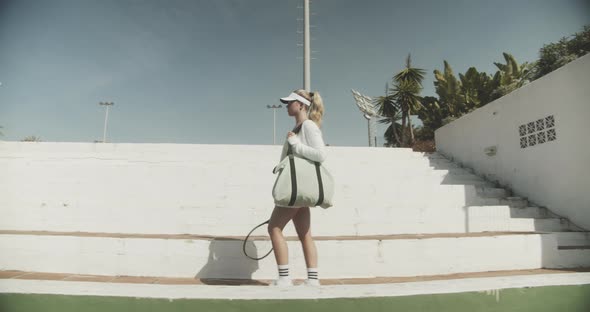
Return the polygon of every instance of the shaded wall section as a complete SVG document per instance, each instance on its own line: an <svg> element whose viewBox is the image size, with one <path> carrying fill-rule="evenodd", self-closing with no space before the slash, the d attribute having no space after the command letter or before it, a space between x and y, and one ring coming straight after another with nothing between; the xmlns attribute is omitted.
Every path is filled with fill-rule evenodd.
<svg viewBox="0 0 590 312"><path fill-rule="evenodd" d="M588 164L590 160L590 146L587 142L590 132L590 55L586 55L555 71L437 130L435 134L437 151L473 169L478 173L511 189L518 195L526 197L536 204L547 207L556 213L568 218L582 227L590 230L590 170Z"/></svg>

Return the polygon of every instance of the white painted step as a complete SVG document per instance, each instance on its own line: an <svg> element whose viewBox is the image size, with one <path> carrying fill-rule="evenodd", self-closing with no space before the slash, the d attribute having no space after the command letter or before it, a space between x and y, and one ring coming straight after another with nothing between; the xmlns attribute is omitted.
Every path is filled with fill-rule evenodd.
<svg viewBox="0 0 590 312"><path fill-rule="evenodd" d="M562 232L553 234L557 236L558 246L590 246L590 232Z"/></svg>
<svg viewBox="0 0 590 312"><path fill-rule="evenodd" d="M13 270L81 274L178 277L271 279L277 276L276 265L272 255L261 261L254 261L242 256L242 241L235 239L160 238L63 236L49 235L6 235L0 235L0 248L5 256L0 257L0 270ZM588 260L585 254L574 253L571 260L566 253L558 253L556 236L549 234L534 234L502 235L494 234L487 236L465 237L420 237L391 239L370 237L353 239L336 238L326 239L316 238L319 257L320 276L324 278L372 277L383 276L417 276L487 271L533 269L545 267L563 267ZM291 271L294 278L305 278L306 272L301 248L298 241L289 241ZM247 249L251 254L259 256L267 252L270 245L268 241L248 242Z"/></svg>
<svg viewBox="0 0 590 312"><path fill-rule="evenodd" d="M496 198L477 198L473 189L470 194L463 186L446 186L431 192L427 192L428 196L409 198L397 195L399 190L390 190L393 200L386 206L379 207L377 202L372 202L370 198L358 198L352 193L342 199L344 205L338 205L327 210L316 208L312 210L312 221L315 235L375 235L425 233L458 233L467 231L465 220L479 216L478 222L485 222L478 228L473 225L474 220L470 221L472 231L510 230L515 227L522 229L522 225L509 225L507 219L512 218L545 218L545 209L534 207L517 208L499 204L500 200ZM28 230L132 233L164 233L168 234L183 233L203 235L229 235L236 236L245 235L252 227L268 219L272 211L272 203L255 207L232 206L218 207L214 203L197 205L185 205L181 202L175 206L129 206L61 205L14 207L2 207L3 216L0 220L0 230ZM290 224L286 229L290 234L294 232ZM529 225L524 229L535 230L534 226ZM465 210L466 199L470 206Z"/></svg>
<svg viewBox="0 0 590 312"><path fill-rule="evenodd" d="M492 197L483 197L479 195L476 191L473 191L473 194L476 194L477 198L471 198L468 204L471 206L506 206L514 208L525 208L529 206L528 200L517 197L508 197L504 198ZM476 188L479 186L472 186ZM483 186L487 188L489 186ZM469 192L472 192L470 189Z"/></svg>
<svg viewBox="0 0 590 312"><path fill-rule="evenodd" d="M556 287L565 285L587 287L590 283L590 272L573 272L533 274L528 270L523 272L517 271L508 276L486 273L485 277L464 275L440 280L416 280L392 283L382 282L363 284L338 284L325 284L319 289L304 287L292 287L285 289L247 285L237 287L222 285L184 285L175 281L169 284L161 277L154 278L151 283L91 282L76 282L69 279L59 280L0 279L0 288L4 293L19 294L40 294L65 296L92 296L142 298L157 298L169 300L203 299L212 300L274 300L278 312L285 303L280 300L312 300L349 298L343 304L353 304L362 298L415 296L422 295L440 298L441 294L474 293L478 292L489 295L483 300L506 300L504 289L520 289L543 287ZM240 311L239 302L235 302L235 311ZM389 309L382 308L378 310L396 311L388 304ZM425 300L440 300L435 298Z"/></svg>
<svg viewBox="0 0 590 312"><path fill-rule="evenodd" d="M441 180L441 184L464 185L473 185L477 187L492 187L495 185L494 184L488 181L486 181L476 176L458 176L448 175Z"/></svg>
<svg viewBox="0 0 590 312"><path fill-rule="evenodd" d="M505 205L507 205L514 208L524 208L528 206L529 204L528 200L520 197L507 197L503 199L500 199L500 204Z"/></svg>
<svg viewBox="0 0 590 312"><path fill-rule="evenodd" d="M570 231L570 226L568 219L551 218L543 219L521 218L514 219L510 219L509 226L509 231L526 231L549 232L553 232Z"/></svg>
<svg viewBox="0 0 590 312"><path fill-rule="evenodd" d="M470 171L468 168L465 168L458 165L454 163L448 162L428 162L429 166L430 167L439 170L455 170L460 169Z"/></svg>
<svg viewBox="0 0 590 312"><path fill-rule="evenodd" d="M449 178L472 180L482 180L482 178L474 174L463 169L450 170L446 169L437 169L430 168L423 170L428 173L428 176L446 177ZM416 173L420 173L423 171L413 171Z"/></svg>
<svg viewBox="0 0 590 312"><path fill-rule="evenodd" d="M508 197L508 193L504 188L487 187L476 187L477 192L479 196L485 197L488 198L497 198L499 199Z"/></svg>
<svg viewBox="0 0 590 312"><path fill-rule="evenodd" d="M0 230L94 232L170 234L183 233L206 235L245 235L255 225L268 219L273 209L273 204L270 190L272 186L234 184L211 176L208 187L171 181L164 183L143 179L134 182L134 178L113 181L100 192L83 184L94 177L81 177L76 181L53 180L59 186L52 189L43 188L43 181L33 180L27 186L37 190L34 197L25 192L10 193L4 197L0 197ZM422 178L408 176L407 180L394 183L362 183L362 175L346 172L346 179L341 178L335 197L335 206L326 210L317 207L312 210L312 223L316 235L374 235L420 233L465 233L466 206L481 205L499 205L500 198L479 198L474 185L447 185L425 184ZM160 172L170 178L174 176L184 177L191 176L180 168L173 169L168 168L152 169L152 173ZM157 191L157 187L165 184L174 186L167 189L165 195ZM133 171L144 178L146 173L137 166ZM70 168L68 172L72 173L77 168Z"/></svg>
<svg viewBox="0 0 590 312"><path fill-rule="evenodd" d="M538 207L529 207L519 208L509 207L510 209L510 217L513 218L532 218L539 219L550 218L551 214L546 208Z"/></svg>
<svg viewBox="0 0 590 312"><path fill-rule="evenodd" d="M282 145L238 145L198 144L134 144L130 143L110 144L77 143L69 142L42 142L34 143L2 142L3 146L0 146L0 151L3 160L19 161L24 159L35 162L42 161L51 164L66 159L73 161L104 160L114 162L122 161L165 162L192 162L196 160L202 160L215 157L211 155L223 154L237 147L245 153L257 152L264 158L268 157L274 159L278 158L282 150ZM389 148L343 147L327 146L328 155L338 155L344 153L359 159L371 159L373 155L384 155L388 159L395 161L414 161L427 164L430 160L413 152L409 149Z"/></svg>
<svg viewBox="0 0 590 312"><path fill-rule="evenodd" d="M553 232L568 231L572 230L570 223L567 219L553 218L536 218L545 216L545 211L541 208L535 207L517 208L505 206L472 206L468 208L468 232L475 232L497 231L526 232Z"/></svg>
<svg viewBox="0 0 590 312"><path fill-rule="evenodd" d="M492 205L488 206L473 206L469 207L469 216L472 217L476 216L481 218L485 218L491 221L498 218L506 219L513 218L527 218L542 219L551 218L552 214L545 208L539 207L530 207L518 208L512 207L505 205Z"/></svg>
<svg viewBox="0 0 590 312"><path fill-rule="evenodd" d="M583 249L578 249L558 250L557 254L553 256L555 257L552 263L545 266L547 268L590 268L590 248L585 248Z"/></svg>

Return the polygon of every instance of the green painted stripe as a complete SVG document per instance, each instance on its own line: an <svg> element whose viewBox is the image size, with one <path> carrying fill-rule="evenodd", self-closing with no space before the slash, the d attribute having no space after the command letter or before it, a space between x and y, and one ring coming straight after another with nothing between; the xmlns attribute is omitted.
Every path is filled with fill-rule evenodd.
<svg viewBox="0 0 590 312"><path fill-rule="evenodd" d="M554 286L500 290L495 293L472 292L451 294L424 295L396 297L296 300L221 300L199 299L179 299L175 300L121 297L79 296L28 294L0 294L0 312L26 312L33 311L56 312L119 312L139 311L143 312L178 311L202 311L287 312L336 311L340 312L377 311L466 312L493 312L516 311L553 312L557 311L578 312L590 312L590 285L577 285L573 286Z"/></svg>

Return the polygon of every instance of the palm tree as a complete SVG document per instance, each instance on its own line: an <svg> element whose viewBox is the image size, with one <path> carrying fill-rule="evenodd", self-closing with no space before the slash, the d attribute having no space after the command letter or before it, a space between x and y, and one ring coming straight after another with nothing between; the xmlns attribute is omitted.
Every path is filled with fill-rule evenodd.
<svg viewBox="0 0 590 312"><path fill-rule="evenodd" d="M375 97L373 101L373 105L378 109L377 113L385 118L379 120L378 122L382 124L386 124L390 123L390 125L386 131L384 137L388 146L397 147L401 146L401 142L399 138L399 132L397 128L399 126L399 122L400 118L401 120L399 107L397 105L393 96L388 94L389 90L387 82L385 88L385 96L381 96Z"/></svg>
<svg viewBox="0 0 590 312"><path fill-rule="evenodd" d="M385 143L384 146L391 147L400 147L401 145L400 139L401 133L401 126L400 122L401 118L401 114L398 112L392 119L388 118L384 118L377 121L381 124L389 124L384 134Z"/></svg>
<svg viewBox="0 0 590 312"><path fill-rule="evenodd" d="M393 79L394 86L390 89L390 93L397 105L401 111L402 125L402 136L401 141L403 146L410 146L414 141L414 133L412 127L410 116L418 111L422 106L420 100L420 93L422 89L422 81L424 78L425 70L411 67L411 55L409 54L406 60L406 68L394 76ZM409 143L406 137L406 129L408 130L410 137Z"/></svg>

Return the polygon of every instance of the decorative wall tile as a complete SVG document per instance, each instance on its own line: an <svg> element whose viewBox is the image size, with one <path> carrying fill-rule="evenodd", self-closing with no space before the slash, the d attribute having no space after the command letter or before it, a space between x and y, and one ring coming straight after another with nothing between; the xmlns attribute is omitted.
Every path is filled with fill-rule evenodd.
<svg viewBox="0 0 590 312"><path fill-rule="evenodd" d="M547 142L546 141L546 133L544 132L541 132L537 133L537 143L540 144Z"/></svg>
<svg viewBox="0 0 590 312"><path fill-rule="evenodd" d="M536 121L536 131L541 131L545 129L545 123L544 119L540 119Z"/></svg>
<svg viewBox="0 0 590 312"><path fill-rule="evenodd" d="M548 141L555 141L556 139L556 130L554 129L549 129L547 132L547 137Z"/></svg>
<svg viewBox="0 0 590 312"><path fill-rule="evenodd" d="M555 124L555 120L554 115L549 115L549 116L542 118L536 120L519 126L518 130L520 138L520 147L525 148L537 145L546 143L551 141L555 141L557 137L556 133Z"/></svg>
<svg viewBox="0 0 590 312"><path fill-rule="evenodd" d="M536 135L533 134L528 137L528 140L529 146L533 146L537 144Z"/></svg>
<svg viewBox="0 0 590 312"><path fill-rule="evenodd" d="M527 128L528 130L528 134L534 133L535 131L535 123L533 122L529 122L531 123L528 123Z"/></svg>
<svg viewBox="0 0 590 312"><path fill-rule="evenodd" d="M550 116L549 116L545 118L546 124L546 128L549 128L554 127L555 123L554 116L552 115Z"/></svg>

